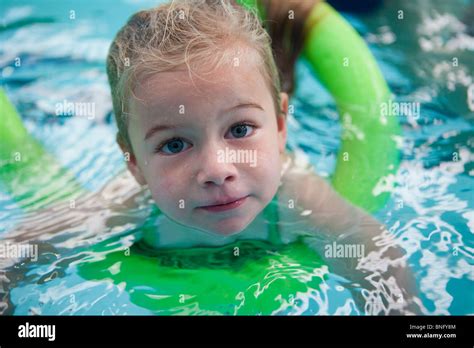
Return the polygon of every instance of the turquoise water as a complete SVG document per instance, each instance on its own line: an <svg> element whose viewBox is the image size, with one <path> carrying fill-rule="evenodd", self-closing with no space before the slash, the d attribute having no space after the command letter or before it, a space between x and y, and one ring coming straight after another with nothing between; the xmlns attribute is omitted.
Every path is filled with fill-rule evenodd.
<svg viewBox="0 0 474 348"><path fill-rule="evenodd" d="M0 237L5 242L37 243L41 252L36 262L0 259L0 314L151 314L156 312L133 299L127 284L113 282L108 279L86 280L78 270L82 265L103 259L110 252L125 249L140 237L140 220L150 214L149 196L138 195L138 208L127 211L118 209L120 202L112 199L135 195L138 189L125 178L120 188L109 187L112 180L123 175L125 168L115 141L115 128L109 91L104 69L104 61L111 38L132 12L155 5L155 1L62 1L3 1L0 9L3 26L0 30L0 69L3 86L21 114L27 128L63 165L71 170L82 185L95 195L77 210L42 211L39 203L37 214L23 212L5 190L0 190ZM474 314L473 282L474 182L473 150L474 146L474 101L467 96L470 87L473 94L474 40L461 21L469 4L465 1L405 1L387 3L383 9L369 16L347 16L365 40L377 59L398 102L421 102L420 116L416 118L401 118L404 138L399 141L403 159L392 185L386 188L392 192L388 205L376 214L408 254L410 266L414 272L425 314ZM304 61L300 61L297 68L298 88L291 102L295 107L295 115L290 115L288 148L315 165L320 175L329 176L334 170L340 130L335 106L330 96L312 75ZM307 279L327 277L319 288L305 280L299 280L303 287L296 296L296 305L288 308L280 298L281 306L273 313L288 314L358 314L345 280L313 265L285 263L277 255L273 260L281 265L267 273L298 281L297 271L306 272ZM55 106L65 100L95 103L95 117L55 117ZM108 245L107 251L93 252L92 248L103 241ZM39 200L38 194L31 192L31 201ZM403 8L403 21L396 17ZM103 202L111 199L113 203L106 206ZM196 313L192 308L181 313Z"/></svg>

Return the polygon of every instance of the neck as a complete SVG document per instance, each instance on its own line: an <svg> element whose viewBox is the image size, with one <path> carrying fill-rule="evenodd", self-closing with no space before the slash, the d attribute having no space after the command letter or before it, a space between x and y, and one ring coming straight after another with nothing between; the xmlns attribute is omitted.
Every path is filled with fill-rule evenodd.
<svg viewBox="0 0 474 348"><path fill-rule="evenodd" d="M268 240L268 228L261 212L252 222L249 226L241 232L231 236L223 236L206 232L182 225L177 223L163 214L158 219L156 229L152 229L145 232L143 239L148 245L154 248L180 248L214 246L220 246L232 243L238 240L249 239Z"/></svg>

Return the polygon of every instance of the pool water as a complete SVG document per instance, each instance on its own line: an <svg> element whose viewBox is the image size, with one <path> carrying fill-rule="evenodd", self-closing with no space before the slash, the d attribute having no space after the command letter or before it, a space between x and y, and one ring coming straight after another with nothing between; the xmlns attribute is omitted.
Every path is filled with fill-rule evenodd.
<svg viewBox="0 0 474 348"><path fill-rule="evenodd" d="M115 142L115 127L104 62L111 38L133 12L156 5L156 1L36 1L2 1L0 11L3 25L0 29L0 68L2 85L21 115L28 130L64 166L74 173L75 179L91 194L78 200L75 210L62 206L52 210L39 192L29 192L21 197L13 197L0 185L0 243L30 243L38 245L38 260L0 258L0 313L20 315L77 314L333 314L360 315L347 280L331 272L323 260L299 241L278 249L255 240L239 244L240 258L233 257L235 245L198 251L194 253L157 254L142 247L139 241L145 227L155 227L159 222L148 195L142 193L126 173L122 156ZM398 173L380 189L391 192L390 202L374 216L389 228L393 243L403 246L416 281L423 314L458 315L474 314L473 234L474 228L474 37L467 35L474 18L464 20L470 1L404 1L387 2L384 7L369 15L345 16L369 44L398 102L420 102L420 114L400 118L404 136L399 141L402 157ZM295 112L289 115L288 149L314 165L321 176L328 177L334 170L341 129L333 100L313 76L303 58L297 65L297 90L291 101ZM55 117L56 106L66 100L94 103L94 117ZM391 307L390 295L381 287L378 296ZM27 212L20 208L19 200L27 200L30 208ZM127 199L136 201L133 208L125 209ZM59 191L65 187L53 183L50 190ZM186 286L195 283L194 292Z"/></svg>

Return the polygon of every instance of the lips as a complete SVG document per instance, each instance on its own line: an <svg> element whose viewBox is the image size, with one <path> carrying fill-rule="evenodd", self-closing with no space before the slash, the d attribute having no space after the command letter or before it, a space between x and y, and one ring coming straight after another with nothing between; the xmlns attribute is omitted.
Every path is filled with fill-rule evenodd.
<svg viewBox="0 0 474 348"><path fill-rule="evenodd" d="M223 205L231 203L236 201L245 197L246 196L241 196L243 197L227 198L223 198L215 201L207 205L201 206L204 207L220 205Z"/></svg>
<svg viewBox="0 0 474 348"><path fill-rule="evenodd" d="M215 201L211 204L203 206L200 206L199 209L203 209L209 211L215 212L224 211L236 208L242 205L246 200L248 196L244 196L242 197L234 198L228 197L220 199Z"/></svg>

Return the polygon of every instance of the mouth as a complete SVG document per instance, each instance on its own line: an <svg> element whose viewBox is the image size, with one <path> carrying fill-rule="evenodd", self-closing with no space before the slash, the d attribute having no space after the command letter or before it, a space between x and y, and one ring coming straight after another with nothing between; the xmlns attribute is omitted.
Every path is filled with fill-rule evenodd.
<svg viewBox="0 0 474 348"><path fill-rule="evenodd" d="M226 211L238 208L239 207L243 204L244 204L248 196L245 196L240 198L234 199L236 198L231 198L218 202L213 203L215 204L198 207L198 209L200 209L211 212L219 212Z"/></svg>

